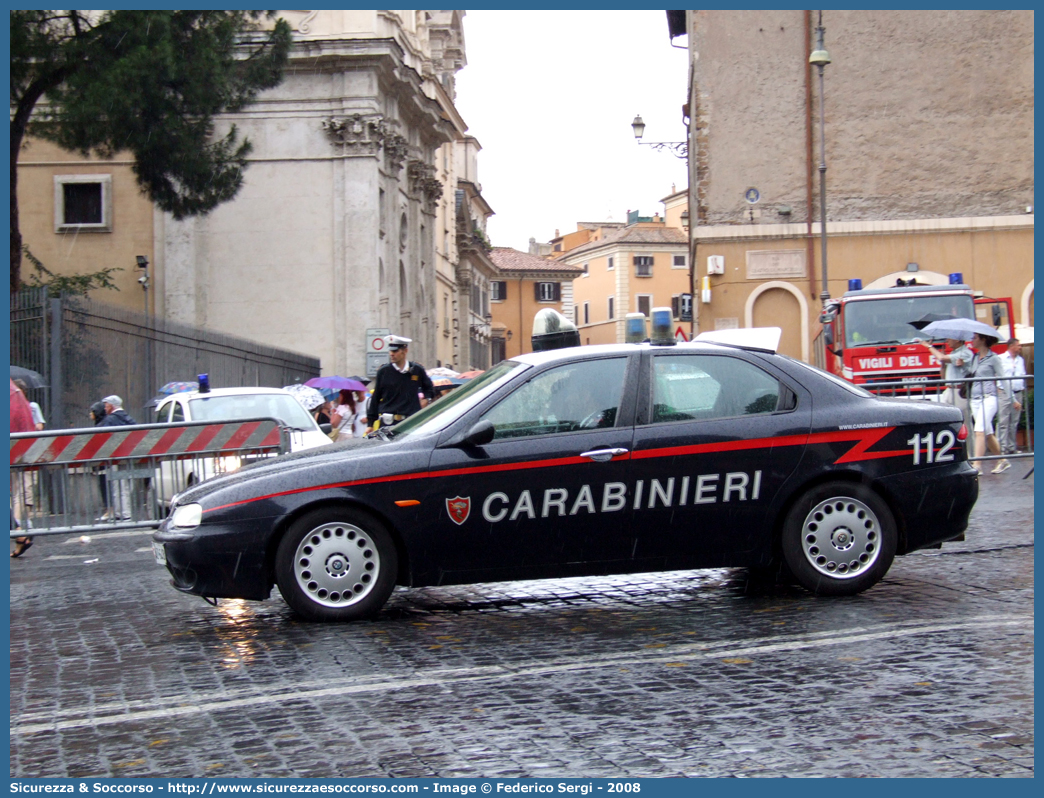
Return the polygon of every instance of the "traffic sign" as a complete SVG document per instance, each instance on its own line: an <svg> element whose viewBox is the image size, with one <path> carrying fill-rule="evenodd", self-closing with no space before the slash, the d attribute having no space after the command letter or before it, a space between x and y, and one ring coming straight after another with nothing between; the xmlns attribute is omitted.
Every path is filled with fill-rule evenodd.
<svg viewBox="0 0 1044 798"><path fill-rule="evenodd" d="M368 328L366 331L366 339L367 353L385 353L387 345L384 337L390 334L390 328Z"/></svg>
<svg viewBox="0 0 1044 798"><path fill-rule="evenodd" d="M686 334L681 326L678 326L675 333L675 338L677 342L688 342L689 338Z"/></svg>

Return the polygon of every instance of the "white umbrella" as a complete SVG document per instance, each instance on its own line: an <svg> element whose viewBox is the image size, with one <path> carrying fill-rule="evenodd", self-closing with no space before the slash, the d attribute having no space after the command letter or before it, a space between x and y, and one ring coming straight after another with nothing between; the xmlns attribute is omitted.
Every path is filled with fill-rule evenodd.
<svg viewBox="0 0 1044 798"><path fill-rule="evenodd" d="M317 389L301 384L293 384L295 385L284 386L284 390L288 391L306 410L310 411L321 405L326 401L322 394Z"/></svg>
<svg viewBox="0 0 1044 798"><path fill-rule="evenodd" d="M969 340L976 334L998 338L998 331L986 323L971 319L961 318L934 321L923 327L922 332L936 338L940 338L964 340Z"/></svg>

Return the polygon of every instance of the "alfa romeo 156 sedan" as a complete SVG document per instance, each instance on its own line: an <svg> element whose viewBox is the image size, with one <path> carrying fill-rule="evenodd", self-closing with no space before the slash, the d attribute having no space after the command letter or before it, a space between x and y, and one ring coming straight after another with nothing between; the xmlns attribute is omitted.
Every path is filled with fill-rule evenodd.
<svg viewBox="0 0 1044 798"><path fill-rule="evenodd" d="M292 609L309 620L344 621L374 616L397 585L421 586L718 567L786 568L801 586L818 595L847 596L871 588L886 574L895 557L963 535L979 486L963 445L967 435L959 409L931 402L881 398L776 351L778 329L767 344L739 345L700 341L676 345L628 344L578 347L528 354L505 361L399 424L365 438L280 457L205 481L175 496L170 514L153 537L156 559L168 569L175 589L207 598L267 599L274 584Z"/></svg>

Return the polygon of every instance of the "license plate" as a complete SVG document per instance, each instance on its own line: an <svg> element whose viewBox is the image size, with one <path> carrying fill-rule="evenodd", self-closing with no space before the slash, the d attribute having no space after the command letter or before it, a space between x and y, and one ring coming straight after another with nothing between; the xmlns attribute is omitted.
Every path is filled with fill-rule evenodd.
<svg viewBox="0 0 1044 798"><path fill-rule="evenodd" d="M165 550L163 544L153 540L152 545L153 553L157 564L164 566L166 565Z"/></svg>

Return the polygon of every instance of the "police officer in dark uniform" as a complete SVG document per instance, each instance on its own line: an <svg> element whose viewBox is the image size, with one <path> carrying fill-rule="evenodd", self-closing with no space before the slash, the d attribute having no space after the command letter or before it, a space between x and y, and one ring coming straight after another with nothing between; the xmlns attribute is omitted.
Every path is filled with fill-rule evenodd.
<svg viewBox="0 0 1044 798"><path fill-rule="evenodd" d="M408 346L412 339L389 334L385 339L389 348L391 362L381 367L376 376L366 418L372 430L378 418L382 426L390 426L415 413L434 398L434 387L423 366L417 363L411 363L407 360ZM420 392L425 398L423 404L419 397Z"/></svg>

